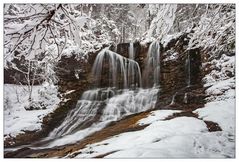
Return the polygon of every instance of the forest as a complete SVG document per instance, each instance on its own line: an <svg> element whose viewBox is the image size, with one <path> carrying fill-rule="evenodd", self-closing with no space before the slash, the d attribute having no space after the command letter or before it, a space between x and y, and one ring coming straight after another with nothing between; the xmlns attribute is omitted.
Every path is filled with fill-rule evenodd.
<svg viewBox="0 0 239 162"><path fill-rule="evenodd" d="M5 3L3 9L3 59L4 75L3 122L4 158L235 158L235 135L236 105L235 92L236 82L235 77L236 5L231 3L225 4L132 4L55 4L51 3L45 4L21 4Z"/></svg>

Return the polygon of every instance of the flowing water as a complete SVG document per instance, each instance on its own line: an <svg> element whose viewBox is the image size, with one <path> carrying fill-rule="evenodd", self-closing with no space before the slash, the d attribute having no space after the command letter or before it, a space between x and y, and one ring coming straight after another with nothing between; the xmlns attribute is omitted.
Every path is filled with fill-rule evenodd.
<svg viewBox="0 0 239 162"><path fill-rule="evenodd" d="M145 67L146 67L145 74L149 81L152 74L153 84L146 89L142 88L141 70L138 63L135 60L135 52L133 43L130 43L129 50L129 58L124 57L106 48L99 52L92 67L92 75L94 78L94 87L96 88L84 92L77 103L76 108L70 111L61 125L50 133L50 138L58 138L46 146L51 147L58 145L61 145L74 142L81 139L90 134L101 129L111 122L116 121L125 116L154 108L159 93L160 69L160 48L159 43L156 41L150 45Z"/></svg>
<svg viewBox="0 0 239 162"><path fill-rule="evenodd" d="M149 89L145 89L139 88L132 90L127 89L125 90L118 90L110 88L103 88L86 91L78 102L76 108L71 111L67 116L64 121L59 127L54 129L51 133L49 138L53 139L55 138L59 138L48 144L44 147L52 147L72 143L82 139L86 136L105 127L108 124L113 121L117 121L123 117L128 115L144 111L154 108L154 106L157 100L157 95L159 91L158 87L153 87Z"/></svg>
<svg viewBox="0 0 239 162"><path fill-rule="evenodd" d="M129 58L133 60L135 59L135 53L134 49L134 45L131 41L129 48Z"/></svg>
<svg viewBox="0 0 239 162"><path fill-rule="evenodd" d="M135 60L135 55L133 43L130 44L129 51L129 58L124 57L106 48L101 51L96 58L92 70L92 74L95 80L93 89L84 92L78 101L75 108L69 112L64 120L59 127L55 128L45 140L46 142L38 148L47 148L76 142L95 132L100 130L109 124L110 122L119 120L128 115L153 109L156 103L160 89L159 87L160 71L160 51L158 42L155 42L150 45L145 67L146 67L146 75L149 76L153 74L153 85L145 89L144 89L142 85L141 70L138 63ZM152 71L147 69L148 68L155 69ZM150 76L146 79L151 79Z"/></svg>
<svg viewBox="0 0 239 162"><path fill-rule="evenodd" d="M142 84L141 73L139 65L137 62L131 59L126 58L118 54L107 49L103 49L97 56L94 63L92 71L92 73L95 78L96 87L102 86L101 85L102 80L106 81L107 79L108 83L107 87L114 87L119 88L122 81L123 83L123 88L126 89L130 87L130 86L134 86L141 87ZM108 74L108 78L103 77L104 70L107 70Z"/></svg>
<svg viewBox="0 0 239 162"><path fill-rule="evenodd" d="M144 71L145 84L146 87L159 86L160 84L160 45L158 41L155 41L150 44L147 56L146 63L146 67Z"/></svg>
<svg viewBox="0 0 239 162"><path fill-rule="evenodd" d="M186 61L186 65L187 77L187 86L189 87L191 84L191 61L189 52L188 52Z"/></svg>

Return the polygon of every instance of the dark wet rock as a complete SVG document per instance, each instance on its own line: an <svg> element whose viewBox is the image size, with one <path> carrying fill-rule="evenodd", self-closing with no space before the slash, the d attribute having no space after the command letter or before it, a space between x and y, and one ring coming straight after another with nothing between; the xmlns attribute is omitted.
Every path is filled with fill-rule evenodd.
<svg viewBox="0 0 239 162"><path fill-rule="evenodd" d="M198 118L198 114L196 114L189 110L185 111L184 111L177 113L175 113L170 116L169 116L163 120L170 120L175 118L184 116L189 117L191 117Z"/></svg>
<svg viewBox="0 0 239 162"><path fill-rule="evenodd" d="M31 153L32 151L33 150L27 147L23 147L25 148L22 148L16 151L12 152L8 152L4 154L4 158L13 158L11 157L17 158L22 157L26 155Z"/></svg>
<svg viewBox="0 0 239 162"><path fill-rule="evenodd" d="M204 121L207 126L209 132L222 131L221 127L216 123L211 121Z"/></svg>

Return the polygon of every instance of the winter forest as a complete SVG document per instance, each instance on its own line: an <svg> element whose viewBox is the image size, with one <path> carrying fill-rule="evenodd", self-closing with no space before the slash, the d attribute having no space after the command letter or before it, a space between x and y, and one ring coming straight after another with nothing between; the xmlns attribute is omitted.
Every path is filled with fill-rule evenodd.
<svg viewBox="0 0 239 162"><path fill-rule="evenodd" d="M32 4L4 4L3 13L3 45L4 75L3 122L4 158L10 158L235 158L235 47L236 13L235 4Z"/></svg>

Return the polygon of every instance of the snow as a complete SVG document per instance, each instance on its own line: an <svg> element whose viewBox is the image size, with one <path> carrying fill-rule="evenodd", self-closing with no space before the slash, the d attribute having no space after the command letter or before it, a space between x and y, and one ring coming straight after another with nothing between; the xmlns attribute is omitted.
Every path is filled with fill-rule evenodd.
<svg viewBox="0 0 239 162"><path fill-rule="evenodd" d="M140 45L143 46L147 46L147 44L155 41L156 39L153 37L148 37L144 38L140 41Z"/></svg>
<svg viewBox="0 0 239 162"><path fill-rule="evenodd" d="M162 121L155 121L151 123L151 125L140 131L131 132L123 133L101 142L89 145L85 149L80 150L81 154L78 154L77 158L85 158L97 156L103 154L114 151L120 151L107 156L111 158L113 157L115 158L122 157L120 158L140 157L159 157L164 157L163 154L158 154L161 152L171 152L171 155L167 158L174 157L188 157L184 149L188 151L192 151L190 146L179 150L185 154L183 156L176 154L175 155L176 149L170 149L173 148L177 148L184 146L183 142L184 143L192 145L193 137L195 136L199 136L202 134L207 132L206 124L202 121L195 118L189 117L181 117L170 120ZM184 138L184 140L178 140L179 137ZM170 142L175 144L171 145L166 145ZM151 156L147 156L145 152L149 154ZM88 154L89 151L92 154Z"/></svg>
<svg viewBox="0 0 239 162"><path fill-rule="evenodd" d="M179 53L177 52L173 52L171 51L165 54L168 56L164 59L163 60L164 62L171 61L176 61L178 58L179 57Z"/></svg>
<svg viewBox="0 0 239 162"><path fill-rule="evenodd" d="M152 123L156 121L162 120L171 115L174 113L177 113L182 111L176 110L155 110L157 111L152 111L148 117L146 118L144 118L137 122L140 125L144 125Z"/></svg>
<svg viewBox="0 0 239 162"><path fill-rule="evenodd" d="M24 131L33 131L41 129L42 121L43 117L54 110L57 106L57 105L60 101L60 100L57 96L57 91L56 87L49 85L33 86L32 98L33 98L34 103L38 103L40 102L45 105L46 109L34 110L29 110L27 111L24 107L29 105L28 98L27 86L5 84L4 87L4 132L5 138L10 137L8 136L14 137L20 133L24 133ZM19 98L19 102L18 100L17 98Z"/></svg>
<svg viewBox="0 0 239 162"><path fill-rule="evenodd" d="M177 117L170 120L163 120L168 116L181 111L171 110L162 110L152 111L150 115L147 117L138 121L138 125L150 125L142 130L138 131L122 133L97 143L87 145L86 147L74 153L78 153L77 158L89 158L110 153L104 157L107 158L185 158L235 158L235 78L234 74L235 62L235 57L223 55L220 59L215 59L211 62L214 70L213 70L203 78L204 84L207 88L205 92L209 97L206 98L207 103L201 108L195 109L194 113L198 114L199 118L187 117ZM208 128L203 120L215 122L221 127L222 131L208 132ZM232 72L232 77L225 74L226 70Z"/></svg>
<svg viewBox="0 0 239 162"><path fill-rule="evenodd" d="M235 99L228 99L224 101L218 101L210 102L205 105L205 107L195 110L196 111L194 112L199 114L199 118L201 118L208 121L212 121L218 123L221 128L225 131L226 131L232 134L234 133L235 125L234 120L235 122Z"/></svg>
<svg viewBox="0 0 239 162"><path fill-rule="evenodd" d="M157 11L157 15L156 13L155 16L152 20L150 24L150 26L146 36L147 37L155 36L161 39L162 38L166 35L169 34L170 30L173 26L175 18L175 14L177 9L177 4L155 4L157 5L151 4L153 5L148 5L150 6L154 6L153 9L150 7L149 8L150 13ZM156 6L156 10L155 8Z"/></svg>
<svg viewBox="0 0 239 162"><path fill-rule="evenodd" d="M69 90L65 92L64 95L67 95L72 93L76 91L77 90Z"/></svg>
<svg viewBox="0 0 239 162"><path fill-rule="evenodd" d="M218 123L222 130L233 136L235 135L235 113L236 115L235 108L235 78L234 74L235 64L235 56L227 56L223 54L220 59L216 60L214 58L212 67L213 66L218 70L214 70L203 78L205 82L205 86L211 86L205 91L208 96L210 97L207 98L207 102L204 107L199 109L195 110L195 113L198 113L199 117L205 120L212 121ZM232 73L233 77L228 77L230 76L225 75L225 71L229 71Z"/></svg>
<svg viewBox="0 0 239 162"><path fill-rule="evenodd" d="M179 135L171 136L163 140L148 144L142 145L133 149L127 149L110 154L105 158L136 158L134 157L141 158L216 158L233 157L232 151L232 143L228 143L227 137L224 136L217 132L217 133L192 134L184 135ZM225 155L220 154L220 152L225 152Z"/></svg>
<svg viewBox="0 0 239 162"><path fill-rule="evenodd" d="M172 39L176 39L180 37L180 36L184 34L182 32L178 32L178 33L171 34L167 34L164 36L163 37L161 41L163 45L163 47L166 47L168 44Z"/></svg>
<svg viewBox="0 0 239 162"><path fill-rule="evenodd" d="M81 153L77 155L76 158L88 158L93 157L111 152L114 152L104 158L176 158L217 158L234 157L234 150L235 148L233 135L229 134L225 131L217 132L208 132L206 125L203 121L192 117L181 117L175 118L171 120L162 121L162 119L168 115L173 113L174 111L170 110L166 110L161 113L160 114L160 110L154 112L148 117L137 123L146 124L151 124L144 129L140 131L130 132L124 133L114 136L111 138L98 143L87 145L84 149L77 151ZM227 118L221 118L221 122L227 120ZM225 126L230 123L224 123ZM210 120L214 120L211 117Z"/></svg>

